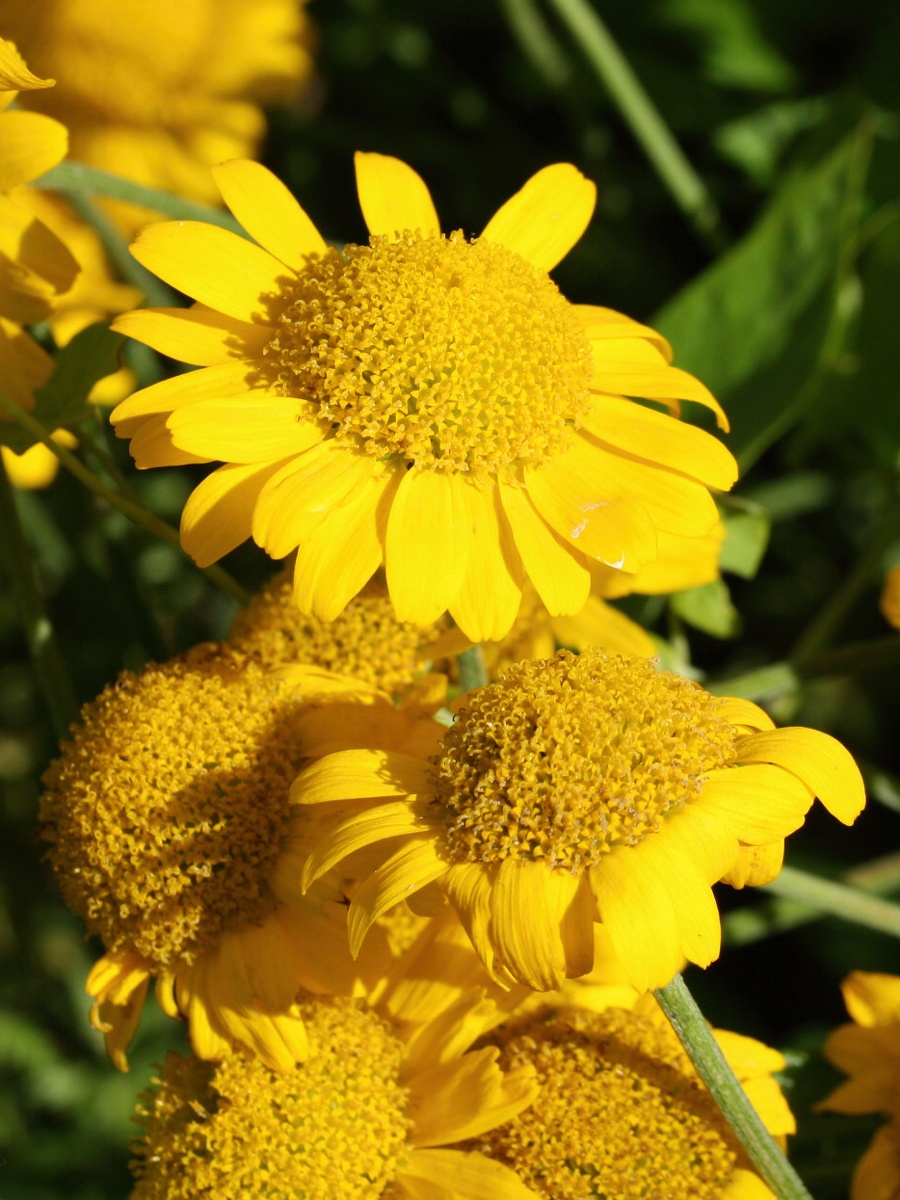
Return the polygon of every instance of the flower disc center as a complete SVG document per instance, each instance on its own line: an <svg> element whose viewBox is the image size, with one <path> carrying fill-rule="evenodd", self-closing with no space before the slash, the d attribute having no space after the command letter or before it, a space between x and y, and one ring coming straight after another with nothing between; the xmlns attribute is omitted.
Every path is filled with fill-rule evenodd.
<svg viewBox="0 0 900 1200"><path fill-rule="evenodd" d="M311 264L291 288L267 353L285 393L314 401L337 438L378 458L400 457L408 463L438 470L511 474L524 465L537 466L565 448L587 402L593 368L589 342L572 308L546 274L503 246L482 239L470 242L458 231L447 237L426 237L407 231L396 241L373 235L368 246L348 245L342 253L332 249Z"/></svg>

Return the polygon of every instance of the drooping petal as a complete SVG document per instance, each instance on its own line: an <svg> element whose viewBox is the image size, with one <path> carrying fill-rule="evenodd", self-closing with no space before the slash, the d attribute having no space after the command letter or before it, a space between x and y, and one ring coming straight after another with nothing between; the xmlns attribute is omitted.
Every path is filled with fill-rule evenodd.
<svg viewBox="0 0 900 1200"><path fill-rule="evenodd" d="M244 395L198 402L180 407L166 419L173 443L178 448L216 460L233 463L281 462L288 456L301 455L323 440L324 428L309 418L308 406L294 398L259 392L250 392Z"/></svg>
<svg viewBox="0 0 900 1200"><path fill-rule="evenodd" d="M682 369L666 365L633 369L619 368L611 364L596 375L592 390L667 403L673 400L689 400L698 403L714 412L718 427L726 432L731 428L722 407L709 390L695 377Z"/></svg>
<svg viewBox="0 0 900 1200"><path fill-rule="evenodd" d="M398 620L420 625L432 624L455 602L467 565L468 537L458 491L447 474L413 468L406 472L397 490L389 515L385 548L385 561L388 589Z"/></svg>
<svg viewBox="0 0 900 1200"><path fill-rule="evenodd" d="M753 734L741 743L738 750L739 761L751 763L773 763L799 777L818 797L829 812L844 824L852 824L865 805L865 788L859 769L847 749L834 738L818 730L800 727L786 727L780 729Z"/></svg>
<svg viewBox="0 0 900 1200"><path fill-rule="evenodd" d="M442 885L471 942L489 974L495 975L495 949L489 933L491 906L492 883L489 869L481 863L458 863L449 867Z"/></svg>
<svg viewBox="0 0 900 1200"><path fill-rule="evenodd" d="M664 466L697 479L711 487L728 491L737 479L738 467L732 454L719 439L703 430L660 412L613 395L595 395L590 406L582 417L582 424L597 439L629 454Z"/></svg>
<svg viewBox="0 0 900 1200"><path fill-rule="evenodd" d="M252 383L248 366L242 362L229 362L179 374L137 391L120 403L112 412L110 419L118 437L130 438L140 422L150 416L167 415L181 406L207 400L240 395L251 391Z"/></svg>
<svg viewBox="0 0 900 1200"><path fill-rule="evenodd" d="M590 586L589 572L578 556L553 530L536 510L525 489L499 482L498 491L505 514L511 527L517 549L525 569L543 603L551 615L580 612L587 600Z"/></svg>
<svg viewBox="0 0 900 1200"><path fill-rule="evenodd" d="M700 803L705 810L724 821L740 841L753 845L763 845L779 841L800 827L813 800L812 791L798 777L779 767L765 763L755 763L740 767L711 771L704 782Z"/></svg>
<svg viewBox="0 0 900 1200"><path fill-rule="evenodd" d="M427 884L443 875L448 864L439 858L430 839L411 839L371 875L355 894L350 905L348 926L352 954L357 954L369 929L377 918L394 905L408 898Z"/></svg>
<svg viewBox="0 0 900 1200"><path fill-rule="evenodd" d="M225 202L238 221L264 250L293 270L301 271L310 255L323 255L327 249L327 244L316 227L285 185L271 172L259 163L244 159L236 159L212 167L212 173Z"/></svg>
<svg viewBox="0 0 900 1200"><path fill-rule="evenodd" d="M298 776L291 788L290 797L293 804L313 804L385 797L400 798L415 794L432 792L434 784L433 771L429 763L410 755L378 749L353 749L326 755L304 769Z"/></svg>
<svg viewBox="0 0 900 1200"><path fill-rule="evenodd" d="M784 840L760 846L741 846L732 867L721 877L721 881L737 889L747 886L763 886L773 881L781 871L784 857Z"/></svg>
<svg viewBox="0 0 900 1200"><path fill-rule="evenodd" d="M399 159L377 153L357 152L354 159L358 193L363 216L370 234L384 236L391 239L406 230L418 230L425 236L439 236L440 224L428 187L414 169Z"/></svg>
<svg viewBox="0 0 900 1200"><path fill-rule="evenodd" d="M487 240L500 244L513 251L537 268L546 271L552 270L580 239L592 217L596 201L596 186L571 164L559 163L544 168L531 177L519 191L501 206L488 223L481 236Z"/></svg>
<svg viewBox="0 0 900 1200"><path fill-rule="evenodd" d="M307 860L302 877L302 885L304 889L327 871L358 850L365 849L376 842L432 830L432 825L427 816L428 798L424 802L410 804L394 801L390 803L366 807L354 814L348 814L337 828L318 842Z"/></svg>
<svg viewBox="0 0 900 1200"><path fill-rule="evenodd" d="M533 1102L539 1091L533 1070L521 1068L503 1073L497 1065L498 1050L494 1047L485 1047L452 1061L432 1066L406 1081L411 1093L409 1109L413 1124L410 1137L415 1147L432 1147L475 1137L515 1117Z"/></svg>
<svg viewBox="0 0 900 1200"><path fill-rule="evenodd" d="M551 868L545 863L510 858L503 861L494 880L491 899L491 924L492 938L499 960L514 978L537 991L549 991L559 988L566 976L567 961L560 926L579 889L579 879L569 871ZM590 931L588 955L593 955L593 935Z"/></svg>
<svg viewBox="0 0 900 1200"><path fill-rule="evenodd" d="M155 223L145 228L131 247L131 252L139 262L172 286L194 299L233 318L250 323L272 317L272 299L278 295L287 276L286 268L264 250L234 233L219 227L192 221Z"/></svg>
<svg viewBox="0 0 900 1200"><path fill-rule="evenodd" d="M193 490L183 510L181 522L181 538L184 549L202 567L208 566L239 545L250 536L253 506L265 484L281 466L281 461L276 463L225 465L213 472Z"/></svg>
<svg viewBox="0 0 900 1200"><path fill-rule="evenodd" d="M461 479L452 481L455 502L461 512L468 545L465 568L456 598L449 606L450 613L457 625L473 643L500 640L513 626L521 601L522 567L509 524L500 506L499 497L495 488L484 488Z"/></svg>
<svg viewBox="0 0 900 1200"><path fill-rule="evenodd" d="M673 356L671 346L665 338L652 328L642 324L617 311L605 307L575 304L572 308L590 341L613 340L632 338L647 340L658 350L665 362L671 362Z"/></svg>
<svg viewBox="0 0 900 1200"><path fill-rule="evenodd" d="M601 646L614 653L653 656L657 651L656 644L651 636L639 625L626 615L597 596L591 595L582 609L574 615L554 618L552 626L556 640L563 645L580 651L587 646Z"/></svg>
<svg viewBox="0 0 900 1200"><path fill-rule="evenodd" d="M212 366L234 359L261 358L263 350L272 337L273 329L265 324L240 321L202 305L197 304L187 308L162 308L137 310L118 316L112 324L113 329L175 359L197 366Z"/></svg>
<svg viewBox="0 0 900 1200"><path fill-rule="evenodd" d="M383 561L388 514L402 476L397 472L386 471L364 479L345 502L328 516L299 547L294 574L294 596L301 611L310 612L321 621L333 621L371 577Z"/></svg>

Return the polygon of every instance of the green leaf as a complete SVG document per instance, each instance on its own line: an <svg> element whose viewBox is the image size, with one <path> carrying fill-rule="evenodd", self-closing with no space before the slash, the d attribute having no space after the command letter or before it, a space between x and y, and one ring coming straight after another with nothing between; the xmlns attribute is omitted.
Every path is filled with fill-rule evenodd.
<svg viewBox="0 0 900 1200"><path fill-rule="evenodd" d="M125 338L109 329L108 322L97 322L80 331L55 357L55 368L48 382L35 392L35 407L30 414L50 431L75 424L92 414L87 398L96 382L119 369L119 352ZM3 419L0 423L0 443L8 446L18 454L35 444L35 439L26 431Z"/></svg>
<svg viewBox="0 0 900 1200"><path fill-rule="evenodd" d="M719 579L704 585L673 594L670 602L675 613L688 624L716 638L731 638L740 632L740 615L733 605L726 584Z"/></svg>
<svg viewBox="0 0 900 1200"><path fill-rule="evenodd" d="M839 282L856 239L862 190L871 138L870 121L864 120L822 160L793 172L745 238L676 296L652 322L674 343L677 364L700 377L722 401L734 427L729 443L745 468L800 418L815 394L806 386L823 360L840 296Z"/></svg>
<svg viewBox="0 0 900 1200"><path fill-rule="evenodd" d="M768 544L770 532L770 519L766 510L759 505L737 497L732 497L722 513L726 534L720 557L721 570L729 571L746 579L755 577Z"/></svg>

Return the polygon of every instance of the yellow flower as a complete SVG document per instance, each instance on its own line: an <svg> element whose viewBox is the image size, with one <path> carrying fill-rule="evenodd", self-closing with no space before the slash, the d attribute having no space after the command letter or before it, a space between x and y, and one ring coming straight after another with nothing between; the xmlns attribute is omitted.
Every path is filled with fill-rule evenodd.
<svg viewBox="0 0 900 1200"><path fill-rule="evenodd" d="M47 317L56 298L72 285L79 266L59 239L39 220L7 192L31 181L58 163L66 155L67 139L66 129L56 121L40 115L9 109L22 88L39 91L52 87L54 80L38 78L29 70L13 44L0 38L0 372L3 378L3 391L8 397L29 410L33 405L33 391L47 380L52 370L52 359L18 326L39 322Z"/></svg>
<svg viewBox="0 0 900 1200"><path fill-rule="evenodd" d="M471 641L498 640L512 627L527 576L552 615L578 612L587 601L594 561L632 572L657 556L657 532L703 537L718 519L708 487L729 488L737 475L734 458L715 437L623 395L643 397L677 409L679 397L696 401L724 416L710 393L695 378L669 365L669 346L653 331L609 309L569 304L547 275L578 240L592 215L596 188L571 165L558 163L539 172L493 216L479 238L442 234L427 186L404 162L376 154L356 155L357 182L370 245L331 249L281 183L258 164L236 160L214 170L223 197L258 245L218 228L190 222L159 224L144 231L132 249L139 261L200 303L188 310L147 310L121 318L115 327L170 355L204 368L139 392L117 408L112 418L140 467L223 461L189 498L182 520L182 542L198 562L209 564L251 535L274 558L298 548L294 590L300 609L331 621L383 562L398 620L426 626L448 611Z"/></svg>
<svg viewBox="0 0 900 1200"><path fill-rule="evenodd" d="M511 1023L485 1040L501 1049L500 1063L509 1070L534 1065L541 1088L538 1102L511 1121L470 1144L511 1167L539 1196L554 1200L583 1200L596 1196L627 1200L656 1196L676 1200L773 1200L773 1195L754 1170L652 997L644 997L632 1011L608 1007L602 1013L556 1012L550 1009ZM714 1031L718 1042L767 1128L782 1141L795 1128L794 1119L772 1073L784 1069L784 1057L759 1042L727 1031Z"/></svg>
<svg viewBox="0 0 900 1200"><path fill-rule="evenodd" d="M850 1077L816 1107L829 1111L852 1114L884 1113L892 1119L879 1130L855 1169L851 1189L851 1200L895 1200L900 1194L900 976L858 971L850 974L842 984L843 996L853 1023L841 1026L829 1036L824 1049L825 1058Z"/></svg>
<svg viewBox="0 0 900 1200"><path fill-rule="evenodd" d="M46 775L41 814L50 857L65 899L107 949L89 976L93 1024L104 1032L113 1062L125 1070L125 1052L138 1023L151 976L157 978L157 996L165 1012L188 1019L193 1047L201 1057L218 1059L239 1045L281 1070L306 1055L306 1038L295 1002L300 991L355 995L365 979L376 979L387 958L387 945L378 939L363 962L352 964L347 945L345 896L336 877L328 876L304 899L286 887L302 868L305 853L288 787L306 757L307 720L315 731L331 699L353 700L390 740L390 718L397 715L386 697L350 680L310 667L277 674L226 650L206 645L167 663L124 675L84 710L83 722Z"/></svg>
<svg viewBox="0 0 900 1200"><path fill-rule="evenodd" d="M37 443L19 455L4 446L0 446L0 454L9 479L13 485L25 489L38 489L46 487L54 480L58 472L59 461L50 449L41 443ZM58 429L53 434L53 440L70 450L77 445L77 439L66 429Z"/></svg>
<svg viewBox="0 0 900 1200"><path fill-rule="evenodd" d="M56 76L58 86L51 92L30 94L24 104L66 122L70 132L72 157L148 185L160 187L203 201L217 202L207 168L229 157L255 154L266 126L258 103L290 97L310 74L309 28L299 0L57 0L34 4L27 0L14 0L3 7L4 30L40 70ZM132 227L143 211L118 204L115 211Z"/></svg>
<svg viewBox="0 0 900 1200"><path fill-rule="evenodd" d="M138 1115L145 1128L132 1165L138 1178L131 1200L193 1200L203 1194L225 1199L277 1195L315 1200L420 1200L425 1196L439 1200L539 1200L509 1168L477 1152L455 1148L455 1144L487 1134L493 1127L516 1118L536 1097L534 1069L528 1065L503 1072L497 1067L498 1049L469 1047L498 1018L491 1004L477 987L446 1005L446 989L419 978L415 992L428 1016L423 1020L390 991L373 1008L351 1001L311 999L300 1006L312 1051L304 1065L276 1075L259 1062L237 1055L216 1066L170 1054L157 1089L145 1094Z"/></svg>
<svg viewBox="0 0 900 1200"><path fill-rule="evenodd" d="M775 730L766 714L747 701L713 697L686 679L654 669L652 662L589 651L510 666L498 681L469 694L432 760L382 749L329 751L300 774L292 793L320 822L323 835L302 872L304 886L353 852L383 842L381 861L354 893L348 921L352 947L357 952L369 927L387 907L429 885L447 894L490 973L546 991L592 970L594 921L599 918L632 985L642 990L667 984L684 959L705 966L719 955L720 919L710 886L733 869L743 848L775 845L800 826L816 794L840 821L851 823L865 803L861 777L849 753L828 734L801 728Z"/></svg>
<svg viewBox="0 0 900 1200"><path fill-rule="evenodd" d="M287 663L309 663L356 678L385 692L400 696L422 680L431 656L429 646L442 636L449 623L443 620L428 629L397 621L382 576L373 577L332 623L300 612L293 598L292 563L269 581L236 616L226 642L236 650L272 667Z"/></svg>
<svg viewBox="0 0 900 1200"><path fill-rule="evenodd" d="M890 624L896 628L900 628L900 566L895 566L886 573L884 581L879 605L881 613Z"/></svg>

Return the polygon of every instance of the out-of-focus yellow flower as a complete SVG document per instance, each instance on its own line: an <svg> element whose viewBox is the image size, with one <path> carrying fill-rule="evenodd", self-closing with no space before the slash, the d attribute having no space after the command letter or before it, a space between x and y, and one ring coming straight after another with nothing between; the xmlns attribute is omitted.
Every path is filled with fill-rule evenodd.
<svg viewBox="0 0 900 1200"><path fill-rule="evenodd" d="M4 0L0 5L0 25L39 70L57 77L55 92L29 95L26 106L62 119L70 130L72 158L201 201L218 203L208 167L235 156L254 156L266 127L259 104L293 96L311 72L310 30L299 0L68 0ZM116 211L133 223L137 209L118 206Z"/></svg>
<svg viewBox="0 0 900 1200"><path fill-rule="evenodd" d="M880 598L879 608L882 614L893 627L900 629L900 566L895 566L886 573Z"/></svg>
<svg viewBox="0 0 900 1200"><path fill-rule="evenodd" d="M29 490L45 488L51 484L58 473L59 461L50 449L41 443L37 443L19 455L5 446L0 447L4 466L11 483L15 486ZM58 429L53 434L53 439L65 448L72 449L77 445L77 438L66 429Z"/></svg>

